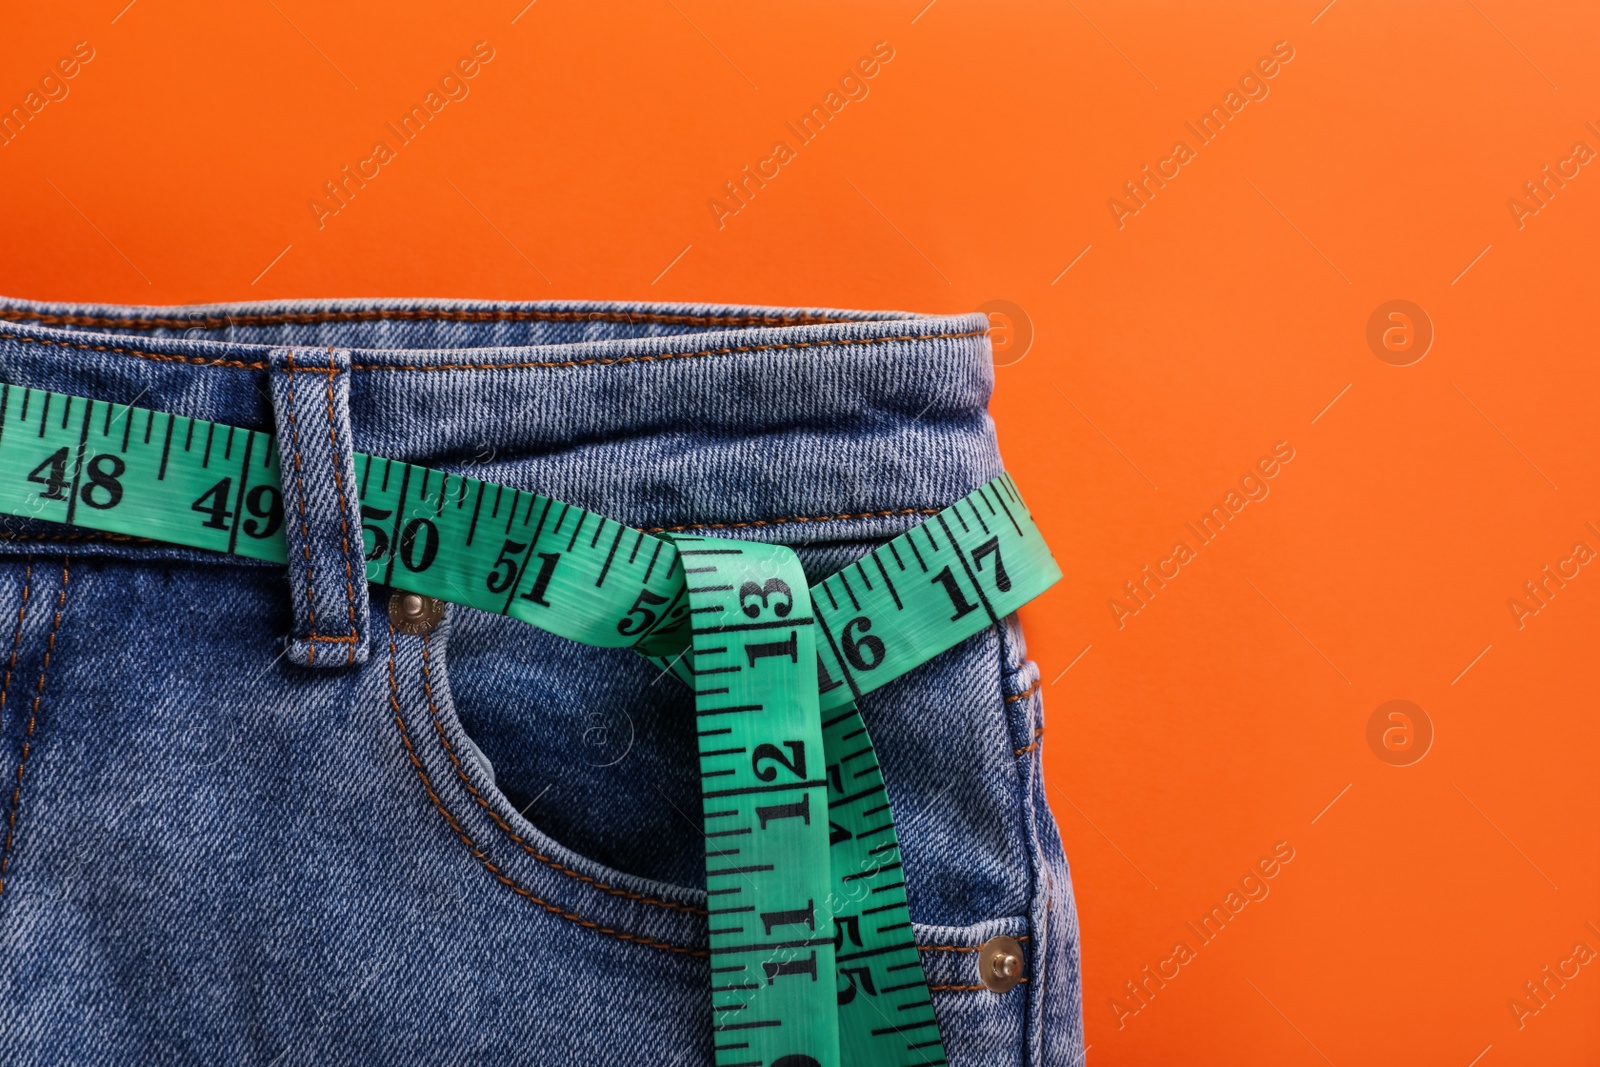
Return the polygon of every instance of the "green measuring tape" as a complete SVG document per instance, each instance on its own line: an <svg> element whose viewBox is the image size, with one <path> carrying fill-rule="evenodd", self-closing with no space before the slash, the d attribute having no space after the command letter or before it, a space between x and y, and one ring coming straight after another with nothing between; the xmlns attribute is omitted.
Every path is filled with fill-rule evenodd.
<svg viewBox="0 0 1600 1067"><path fill-rule="evenodd" d="M656 537L538 494L359 453L355 454L367 577L374 582L518 619L594 647L633 647L690 686L695 695L705 834L715 1056L718 1067L855 1067L947 1062L912 932L895 827L878 761L854 701L1007 616L1061 577L1010 478L1005 474L809 589L794 551L780 546L684 535ZM279 452L272 434L78 397L0 384L0 512L286 564Z"/></svg>

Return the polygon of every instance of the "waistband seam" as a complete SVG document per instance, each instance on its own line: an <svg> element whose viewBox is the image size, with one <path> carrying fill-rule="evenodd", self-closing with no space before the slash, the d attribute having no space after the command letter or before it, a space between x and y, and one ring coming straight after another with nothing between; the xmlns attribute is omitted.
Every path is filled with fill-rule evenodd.
<svg viewBox="0 0 1600 1067"><path fill-rule="evenodd" d="M222 329L238 326L307 325L337 322L408 321L503 322L605 322L660 325L767 326L853 324L867 320L826 315L692 315L590 311L497 310L381 308L341 311L178 317L156 316L100 316L33 313L18 309L0 309L0 321L33 322L49 326L102 326L135 329L189 328Z"/></svg>
<svg viewBox="0 0 1600 1067"><path fill-rule="evenodd" d="M147 538L107 531L79 534L42 534L13 532L8 530L0 530L0 542L9 541L32 541L106 543L130 543L150 546L169 547L170 543Z"/></svg>
<svg viewBox="0 0 1600 1067"><path fill-rule="evenodd" d="M812 523L820 523L939 514L939 508L903 508L816 516L789 516L777 518L724 523L712 522L638 528L647 534L670 533L704 529L734 529ZM118 542L161 547L168 543L153 539L104 531L81 534L25 533L0 530L0 541L47 541Z"/></svg>
<svg viewBox="0 0 1600 1067"><path fill-rule="evenodd" d="M727 523L697 523L675 526L647 527L642 530L647 533L677 532L699 529L733 529L803 523L815 523L917 515L937 515L940 509L926 508L906 508L895 510L882 510L859 513L817 516L795 516L762 520L755 520Z"/></svg>
<svg viewBox="0 0 1600 1067"><path fill-rule="evenodd" d="M951 333L909 334L864 338L825 339L801 342L780 342L699 350L560 361L527 361L506 363L393 364L352 364L352 371L479 371L541 369L560 369L583 366L654 362L678 358L695 358L776 350L868 345L888 343L964 339L988 335L987 329ZM267 362L158 353L139 349L21 336L9 338L19 343L31 343L98 352L110 352L158 361L239 369L265 370Z"/></svg>

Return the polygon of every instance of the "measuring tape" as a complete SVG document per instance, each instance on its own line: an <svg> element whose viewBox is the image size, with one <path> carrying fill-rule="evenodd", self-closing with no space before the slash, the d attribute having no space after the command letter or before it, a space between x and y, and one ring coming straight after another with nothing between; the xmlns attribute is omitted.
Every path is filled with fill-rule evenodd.
<svg viewBox="0 0 1600 1067"><path fill-rule="evenodd" d="M895 827L877 758L854 701L1006 617L1061 577L1009 476L1003 475L809 589L795 553L786 547L717 538L649 534L541 495L378 457L355 453L368 581L503 615L592 646L635 648L688 685L695 695L706 838L714 1039L717 1067L820 1067L941 1064L946 1060L912 932ZM0 512L281 563L287 563L279 451L271 434L79 397L0 384Z"/></svg>

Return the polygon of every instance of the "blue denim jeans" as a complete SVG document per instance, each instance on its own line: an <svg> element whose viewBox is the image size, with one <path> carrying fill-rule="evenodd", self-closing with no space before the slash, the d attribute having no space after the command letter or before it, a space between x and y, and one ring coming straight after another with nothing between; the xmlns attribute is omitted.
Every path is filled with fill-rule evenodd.
<svg viewBox="0 0 1600 1067"><path fill-rule="evenodd" d="M164 308L84 307L0 301L0 380L276 432L306 489L285 492L291 567L8 518L0 545L0 1064L709 1064L711 1039L700 802L690 693L632 652L581 647L509 619L453 606L433 632L415 637L390 627L387 591L365 581L349 463L352 448L536 491L650 531L697 531L794 545L815 581L981 485L1002 469L989 416L992 365L984 318L662 305L340 302ZM1041 780L1039 679L1012 618L862 700L900 830L912 917L952 1065L1076 1065L1083 1061L1077 927L1068 870ZM1025 984L995 994L979 979L976 949L999 933L1025 946Z"/></svg>

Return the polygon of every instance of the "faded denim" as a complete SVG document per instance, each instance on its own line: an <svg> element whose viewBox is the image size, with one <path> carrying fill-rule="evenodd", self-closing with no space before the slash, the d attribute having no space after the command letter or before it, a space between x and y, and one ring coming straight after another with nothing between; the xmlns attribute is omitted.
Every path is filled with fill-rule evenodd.
<svg viewBox="0 0 1600 1067"><path fill-rule="evenodd" d="M166 308L82 307L0 300L0 380L277 432L300 432L306 524L285 492L291 559L313 555L302 570L9 518L0 533L0 1055L6 1065L216 1064L709 1064L711 1035L692 697L634 653L578 646L509 619L455 607L426 638L391 631L385 590L348 573L349 451L357 449L540 492L649 530L687 529L795 545L814 581L981 485L1002 469L986 405L993 379L984 318L662 305L341 302ZM1010 619L862 700L900 827L911 911L952 1065L1077 1065L1083 1061L1077 926L1068 871L1040 777L1041 696L1018 627ZM1002 995L981 987L974 949L999 932L1023 940L1028 982Z"/></svg>

